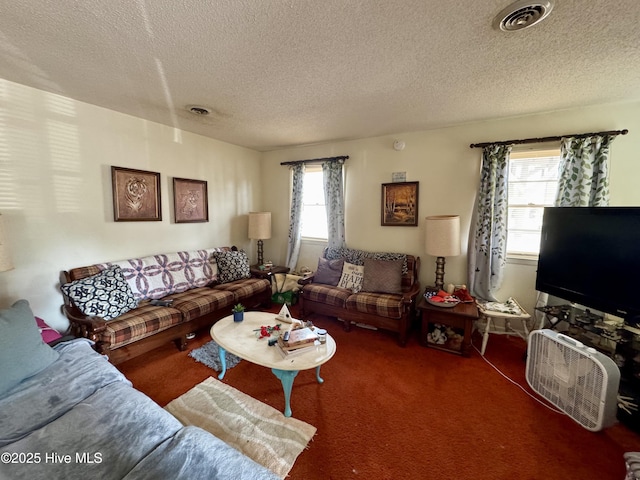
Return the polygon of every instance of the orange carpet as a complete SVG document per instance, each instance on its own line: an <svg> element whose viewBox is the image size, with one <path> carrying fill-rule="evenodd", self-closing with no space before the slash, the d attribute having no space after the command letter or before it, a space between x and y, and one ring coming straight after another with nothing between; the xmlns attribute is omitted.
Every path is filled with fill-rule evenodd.
<svg viewBox="0 0 640 480"><path fill-rule="evenodd" d="M399 347L391 334L354 327L350 333L344 332L340 323L328 317L311 317L316 325L327 329L337 342L337 353L320 371L326 383L317 385L313 371L300 372L295 380L291 397L293 416L316 427L318 433L297 460L289 475L291 480L334 479L443 479L466 478L478 480L537 479L621 480L624 476L623 452L640 450L640 436L620 423L599 433L589 432L568 417L550 411L500 375L475 350L469 359L420 346L415 328L406 348ZM163 406L216 372L188 357L188 352L210 340L207 330L188 343L188 351L179 352L172 343L118 366L136 387ZM281 411L285 406L281 384L269 370L244 361L227 372L224 382ZM508 376L530 391L526 383L523 356L527 345L519 338L492 336L485 356ZM299 314L294 306L292 316Z"/></svg>

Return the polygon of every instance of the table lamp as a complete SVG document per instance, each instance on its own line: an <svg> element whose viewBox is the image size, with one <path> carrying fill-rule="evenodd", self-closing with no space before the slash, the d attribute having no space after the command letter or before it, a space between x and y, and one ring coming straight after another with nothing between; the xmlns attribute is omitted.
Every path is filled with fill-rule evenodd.
<svg viewBox="0 0 640 480"><path fill-rule="evenodd" d="M436 288L442 289L444 284L444 273L445 257L460 255L461 251L460 244L460 217L457 215L441 215L426 217L426 239L425 250L427 254L437 257L436 262Z"/></svg>
<svg viewBox="0 0 640 480"><path fill-rule="evenodd" d="M0 272L11 270L14 268L9 252L6 237L4 218L1 214L0 216Z"/></svg>
<svg viewBox="0 0 640 480"><path fill-rule="evenodd" d="M257 240L258 254L257 265L263 265L263 239L271 239L271 212L250 212L249 217L248 234L249 238Z"/></svg>

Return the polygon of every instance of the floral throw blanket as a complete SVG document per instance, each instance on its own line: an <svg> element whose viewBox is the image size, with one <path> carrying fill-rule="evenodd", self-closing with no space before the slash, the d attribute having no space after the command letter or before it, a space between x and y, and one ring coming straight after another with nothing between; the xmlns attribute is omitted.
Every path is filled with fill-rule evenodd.
<svg viewBox="0 0 640 480"><path fill-rule="evenodd" d="M352 264L361 266L364 265L364 259L369 258L379 260L403 260L402 274L404 275L408 273L408 268L406 254L381 252L369 252L357 249L353 249L344 247L327 247L325 258L329 260L339 259L343 259Z"/></svg>
<svg viewBox="0 0 640 480"><path fill-rule="evenodd" d="M515 315L523 315L523 310L517 302L513 297L509 297L505 302L494 302L478 299L476 300L478 306L484 310Z"/></svg>

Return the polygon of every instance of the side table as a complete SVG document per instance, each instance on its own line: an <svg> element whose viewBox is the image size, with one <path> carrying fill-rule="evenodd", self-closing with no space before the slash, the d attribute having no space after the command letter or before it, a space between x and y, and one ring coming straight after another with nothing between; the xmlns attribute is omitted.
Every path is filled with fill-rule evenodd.
<svg viewBox="0 0 640 480"><path fill-rule="evenodd" d="M421 314L421 323L420 342L422 345L466 356L470 356L471 346L471 336L474 323L478 318L478 311L475 302L467 303L461 303L453 307L441 307L433 305L427 302L423 295L421 296L416 306ZM462 332L462 342L453 342L449 341L441 344L430 341L429 334L434 332L436 324L444 325L451 328L458 335Z"/></svg>
<svg viewBox="0 0 640 480"><path fill-rule="evenodd" d="M272 280L272 275L275 274L280 273L284 274L289 273L290 269L284 266L273 266L269 269L261 270L258 265L251 265L250 268L250 274L254 277Z"/></svg>

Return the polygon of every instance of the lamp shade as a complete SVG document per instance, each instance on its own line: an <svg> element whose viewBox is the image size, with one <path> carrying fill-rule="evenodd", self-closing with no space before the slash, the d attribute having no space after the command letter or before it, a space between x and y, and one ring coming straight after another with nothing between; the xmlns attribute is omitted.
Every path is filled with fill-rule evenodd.
<svg viewBox="0 0 640 480"><path fill-rule="evenodd" d="M250 239L262 240L271 238L271 212L250 212L249 216L248 235Z"/></svg>
<svg viewBox="0 0 640 480"><path fill-rule="evenodd" d="M438 257L456 256L461 254L460 239L460 217L457 215L442 215L438 216L432 216L426 217L426 235L425 250L427 254Z"/></svg>
<svg viewBox="0 0 640 480"><path fill-rule="evenodd" d="M7 244L5 228L4 217L0 214L0 271L5 271L12 270L14 267L10 256L9 249Z"/></svg>

